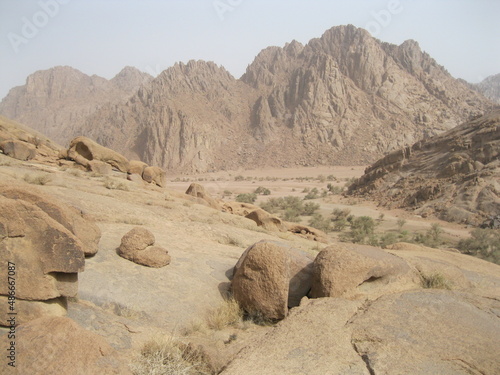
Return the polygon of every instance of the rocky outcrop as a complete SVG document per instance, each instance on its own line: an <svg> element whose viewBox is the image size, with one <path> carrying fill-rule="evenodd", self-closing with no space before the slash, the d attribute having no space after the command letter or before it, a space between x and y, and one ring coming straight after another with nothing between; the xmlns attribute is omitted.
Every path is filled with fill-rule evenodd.
<svg viewBox="0 0 500 375"><path fill-rule="evenodd" d="M241 307L251 314L259 314L266 319L275 320L283 319L287 316L289 307L298 306L302 297L308 293L311 286L311 271L312 259L303 252L278 242L268 241L261 241L249 247L243 254L235 267L232 283L232 289L234 297Z"/></svg>
<svg viewBox="0 0 500 375"><path fill-rule="evenodd" d="M222 209L221 204L210 195L205 189L202 185L196 183L192 183L188 188L185 193L185 194L193 196L198 198L202 200L202 202L203 202L210 207L215 209L220 210Z"/></svg>
<svg viewBox="0 0 500 375"><path fill-rule="evenodd" d="M497 348L500 343L500 328L497 315L490 313L500 307L497 299L480 297L467 293L454 293L449 291L427 290L417 290L386 295L369 304L365 304L361 301L350 301L339 298L326 298L311 300L292 311L288 318L281 322L260 339L241 351L222 373L226 375L241 374L367 374L465 374L477 373L491 375L496 374L500 368L496 356Z"/></svg>
<svg viewBox="0 0 500 375"><path fill-rule="evenodd" d="M68 157L78 163L90 169L91 168L89 162L96 160L107 163L122 172L126 173L129 168L129 161L122 155L97 143L90 139L82 136L81 136L71 140L68 152Z"/></svg>
<svg viewBox="0 0 500 375"><path fill-rule="evenodd" d="M97 334L86 330L70 319L63 317L44 317L19 326L16 332L16 346L15 367L16 373L37 375L54 374L99 374L112 375L131 374L123 360L104 338ZM10 344L6 334L0 338L3 347L9 348ZM7 364L4 368L8 373Z"/></svg>
<svg viewBox="0 0 500 375"><path fill-rule="evenodd" d="M8 198L0 194L0 202L2 209L0 213L0 257L4 260L0 266L2 274L8 275L8 262L17 265L16 276L16 298L25 301L18 304L24 307L16 322L19 324L46 313L59 315L65 311L64 301L65 297L74 297L77 293L77 273L83 271L84 265L84 245L76 236L42 209L28 199L16 198ZM8 296L8 284L4 283L0 288L0 295ZM1 325L6 325L7 314L2 314ZM41 199L37 201L43 206L44 201ZM52 211L55 216L61 212ZM47 207L47 211L51 211L51 206Z"/></svg>
<svg viewBox="0 0 500 375"><path fill-rule="evenodd" d="M169 170L200 172L249 166L257 167L272 166L277 167L325 164L367 164L388 153L420 139L438 134L489 109L494 104L462 82L453 78L412 40L398 46L382 42L370 36L365 30L350 25L334 27L305 45L293 41L282 48L270 47L263 50L248 67L246 73L238 80L213 62L191 61L186 64L180 63L166 70L149 83L143 85L127 101L102 99L99 89L91 99L86 89L72 89L79 86L76 82L96 81L93 86L107 86L96 77L84 77L68 68L36 73L29 78L26 86L12 90L0 106L0 112L18 120L28 120L35 112L41 129L74 136L82 134L131 158ZM54 113L49 87L62 98L79 98L87 98L88 104L78 112L69 105L63 111ZM62 127L63 122L71 124L70 129Z"/></svg>
<svg viewBox="0 0 500 375"><path fill-rule="evenodd" d="M288 229L281 219L275 216L270 214L266 211L262 209L257 209L244 216L247 218L256 222L257 226L262 227L267 230L271 231L275 231L286 232Z"/></svg>
<svg viewBox="0 0 500 375"><path fill-rule="evenodd" d="M465 123L438 136L417 142L412 146L394 152L381 159L366 169L365 174L349 188L348 194L369 197L388 207L399 207L411 209L423 216L434 214L445 220L479 225L485 220L497 214L500 210L499 182L500 176L500 164L498 159L500 154L500 110L496 110L474 120Z"/></svg>
<svg viewBox="0 0 500 375"><path fill-rule="evenodd" d="M24 187L0 184L0 194L6 198L27 202L37 207L68 230L81 241L85 256L91 256L96 254L98 250L98 244L101 236L101 232L99 228L91 218L85 217L81 212L74 208L61 203L49 196L33 190L32 188L28 189Z"/></svg>
<svg viewBox="0 0 500 375"><path fill-rule="evenodd" d="M166 185L166 174L164 170L159 167L153 166L149 166L144 169L142 176L143 180L149 183L153 183L158 186L161 187L165 187Z"/></svg>
<svg viewBox="0 0 500 375"><path fill-rule="evenodd" d="M155 237L149 230L139 227L135 227L135 228L126 233L122 238L121 243L117 251L118 255L135 263L149 267L160 268L170 264L171 258L166 249L158 246L154 246L155 242Z"/></svg>

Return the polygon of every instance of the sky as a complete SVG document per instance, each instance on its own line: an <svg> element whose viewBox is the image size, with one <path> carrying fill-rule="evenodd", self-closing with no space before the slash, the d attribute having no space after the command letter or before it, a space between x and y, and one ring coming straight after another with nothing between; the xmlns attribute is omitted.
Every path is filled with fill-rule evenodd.
<svg viewBox="0 0 500 375"><path fill-rule="evenodd" d="M238 79L260 51L269 46L283 46L294 39L304 44L313 38L319 37L329 28L339 25L352 24L366 29L380 40L400 45L404 40L413 39L456 78L462 78L470 82L478 82L490 75L500 73L500 1L495 0L243 0L0 0L0 99L4 97L12 87L24 84L27 76L36 71L67 64L89 75L95 74L110 79L126 66L133 66L154 76L179 61L186 62L193 59L209 60L223 66Z"/></svg>

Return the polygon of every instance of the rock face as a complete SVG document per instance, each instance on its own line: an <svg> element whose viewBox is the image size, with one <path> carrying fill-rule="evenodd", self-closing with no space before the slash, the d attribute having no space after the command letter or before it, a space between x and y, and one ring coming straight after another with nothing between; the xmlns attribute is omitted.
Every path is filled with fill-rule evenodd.
<svg viewBox="0 0 500 375"><path fill-rule="evenodd" d="M58 143L65 145L74 137L80 135L72 130L76 121L93 113L106 103L117 104L123 102L130 96L142 85L151 81L153 77L134 68L126 67L110 81L96 75L90 76L70 67L64 66L59 66L43 71L38 71L28 77L24 86L14 87L0 104L0 113L9 118L14 119L39 131Z"/></svg>
<svg viewBox="0 0 500 375"><path fill-rule="evenodd" d="M398 46L382 42L370 36L366 31L350 25L334 27L304 46L294 40L283 48L269 47L262 51L249 66L245 74L238 81L224 69L211 62L195 61L177 64L161 73L157 78L142 86L126 101L102 99L108 94L94 95L85 106L79 101L89 95L85 88L88 80L95 80L94 87L106 85L96 78L84 77L68 68L36 73L28 78L27 85L12 90L0 105L0 113L25 122L40 129L74 136L82 134L131 158L170 170L201 172L222 169L236 169L241 166L276 167L323 164L366 164L387 153L423 138L438 134L490 108L494 104L462 82L453 78L413 41L407 41ZM62 99L58 103L77 100L79 112L71 106L60 114L54 108L50 87ZM71 123L70 129L61 130L61 123ZM71 111L71 122L67 117Z"/></svg>
<svg viewBox="0 0 500 375"><path fill-rule="evenodd" d="M16 369L18 374L31 374L35 375L56 374L101 374L112 375L131 374L126 365L104 338L94 333L84 329L70 319L63 317L46 317L32 321L17 328L16 336ZM7 335L3 335L0 340L5 348L9 348Z"/></svg>
<svg viewBox="0 0 500 375"><path fill-rule="evenodd" d="M78 163L90 168L89 163L92 161L96 160L107 163L122 172L126 173L129 168L129 161L122 155L97 143L86 137L81 136L71 140L68 152L68 157L74 160Z"/></svg>
<svg viewBox="0 0 500 375"><path fill-rule="evenodd" d="M0 194L0 204L2 208L0 212L0 258L4 260L0 266L2 274L7 275L9 261L16 265L16 297L19 301L24 300L22 313L18 316L17 325L30 319L41 315L54 313L59 316L62 312L60 306L64 305L64 297L72 297L77 295L77 273L83 271L84 263L84 246L81 240L63 225L52 217L61 216L61 222L69 217L63 215L64 210L59 210L41 198L36 199L35 194L12 191L6 189L6 196ZM0 296L8 296L7 282L0 286ZM6 325L5 318L1 318L0 325ZM30 301L44 301L33 303ZM1 317L8 317L5 313Z"/></svg>
<svg viewBox="0 0 500 375"><path fill-rule="evenodd" d="M289 307L298 306L302 297L307 294L311 286L312 259L303 252L280 243L272 241L260 241L247 249L243 254L235 267L232 283L232 289L234 297L242 307L250 314L259 313L266 319L277 320L282 319L287 316Z"/></svg>
<svg viewBox="0 0 500 375"><path fill-rule="evenodd" d="M327 298L312 300L292 311L289 317L259 340L243 350L221 374L227 375L238 374L365 374L469 374L473 373L493 375L500 371L500 366L496 357L497 349L500 344L500 328L497 315L492 312L499 308L499 300L475 296L471 294L432 290L417 290L387 295L367 305L359 301L350 301L339 298Z"/></svg>
<svg viewBox="0 0 500 375"><path fill-rule="evenodd" d="M153 183L160 187L165 187L166 185L166 174L164 170L159 167L153 166L149 166L144 169L142 176L143 180L149 183Z"/></svg>
<svg viewBox="0 0 500 375"><path fill-rule="evenodd" d="M159 268L170 264L171 258L168 254L168 250L157 246L153 246L155 242L155 238L153 234L145 228L136 227L122 237L121 244L117 252L120 256L136 263L150 267Z"/></svg>
<svg viewBox="0 0 500 375"><path fill-rule="evenodd" d="M349 188L348 194L370 197L386 206L409 208L424 216L435 213L444 220L479 225L486 219L496 215L500 210L500 164L499 160L500 150L500 110L495 110L483 116L463 124L438 136L418 142L411 146L392 153L381 159L366 169L365 174Z"/></svg>
<svg viewBox="0 0 500 375"><path fill-rule="evenodd" d="M486 97L499 104L500 104L500 74L496 74L488 77L484 79L484 80L477 84L472 84L471 86Z"/></svg>
<svg viewBox="0 0 500 375"><path fill-rule="evenodd" d="M357 298L376 298L383 294L408 289L414 288L420 284L420 280L416 272L412 271L408 264L400 258L376 248L368 246L351 246L350 250L340 245L333 245L324 249L317 255L313 265L313 282L310 294L311 298L330 297Z"/></svg>

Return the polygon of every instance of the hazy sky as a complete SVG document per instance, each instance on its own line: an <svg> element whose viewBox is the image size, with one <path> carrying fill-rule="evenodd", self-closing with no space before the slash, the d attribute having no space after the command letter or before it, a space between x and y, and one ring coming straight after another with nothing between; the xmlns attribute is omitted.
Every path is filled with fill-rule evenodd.
<svg viewBox="0 0 500 375"><path fill-rule="evenodd" d="M24 84L26 77L34 71L60 65L69 65L87 74L96 74L110 79L126 65L134 66L155 76L178 61L186 62L191 59L211 60L225 67L236 77L240 76L260 50L271 45L281 46L294 39L306 44L311 38L320 37L324 31L336 25L350 24L367 29L383 41L399 44L408 39L413 39L454 76L477 82L490 75L500 73L500 0L494 0L222 0L0 0L0 98L4 97L10 88Z"/></svg>

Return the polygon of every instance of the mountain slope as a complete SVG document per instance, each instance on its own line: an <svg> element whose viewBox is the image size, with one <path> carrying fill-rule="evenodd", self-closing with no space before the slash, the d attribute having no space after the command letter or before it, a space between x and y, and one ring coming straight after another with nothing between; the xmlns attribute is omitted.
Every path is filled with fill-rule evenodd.
<svg viewBox="0 0 500 375"><path fill-rule="evenodd" d="M73 68L66 66L59 66L47 70L35 72L27 78L25 85L13 88L0 104L0 113L6 117L14 119L29 126L61 144L67 144L74 134L68 134L67 129L72 123L77 122L93 113L105 103L120 103L129 97L142 84L148 82L153 78L149 75L141 72L134 68L126 67L116 76L110 80L94 75L89 76Z"/></svg>
<svg viewBox="0 0 500 375"><path fill-rule="evenodd" d="M488 77L484 79L484 80L477 84L473 84L473 87L479 92L483 94L483 95L499 104L500 104L500 74L496 74Z"/></svg>
<svg viewBox="0 0 500 375"><path fill-rule="evenodd" d="M148 84L144 85L126 101L102 99L79 115L73 111L71 118L60 121L67 137L85 135L128 156L170 169L189 171L204 171L245 167L281 167L324 164L367 164L389 152L424 138L438 134L482 113L494 104L452 76L412 41L408 41L399 46L383 43L369 35L365 30L350 25L331 28L320 38L311 40L306 46L294 41L283 47L268 47L260 53L238 81L224 69L213 63L194 61L169 68ZM16 119L39 109L40 118L46 122L58 114L51 109L43 110L39 103L28 109L20 94L17 100L10 95L4 101L18 103L16 113L8 115ZM0 113L8 106L2 103Z"/></svg>
<svg viewBox="0 0 500 375"><path fill-rule="evenodd" d="M385 206L409 208L424 216L436 213L442 218L451 221L479 224L486 218L496 215L500 210L500 110L495 110L479 118L465 123L436 137L417 142L412 146L393 152L370 166L362 177L349 188L349 194L373 198Z"/></svg>

